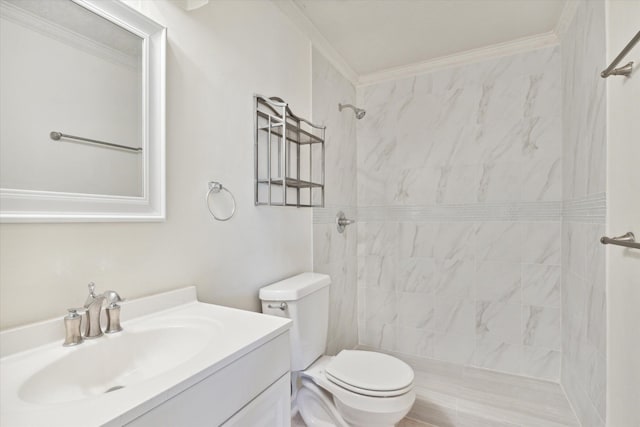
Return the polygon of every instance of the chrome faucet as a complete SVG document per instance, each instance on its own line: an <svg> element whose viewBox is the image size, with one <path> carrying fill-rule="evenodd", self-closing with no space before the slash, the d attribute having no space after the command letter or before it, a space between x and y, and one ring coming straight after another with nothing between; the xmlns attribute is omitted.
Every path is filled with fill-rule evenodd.
<svg viewBox="0 0 640 427"><path fill-rule="evenodd" d="M102 306L106 299L106 297L102 294L96 296L95 289L95 283L91 282L88 284L89 294L85 302L84 307L86 310L86 321L85 338L90 339L99 337L103 335L100 322Z"/></svg>
<svg viewBox="0 0 640 427"><path fill-rule="evenodd" d="M95 283L91 282L88 284L89 294L82 309L68 309L69 313L64 319L66 334L64 346L70 346L80 344L86 339L90 339L99 337L106 333L110 334L122 331L120 323L120 306L118 303L124 301L115 291L109 290L101 294L96 294L95 289ZM107 324L104 332L101 325L102 308L106 302L107 306L106 311ZM81 333L81 314L86 314L84 322L85 324L85 332L83 336Z"/></svg>

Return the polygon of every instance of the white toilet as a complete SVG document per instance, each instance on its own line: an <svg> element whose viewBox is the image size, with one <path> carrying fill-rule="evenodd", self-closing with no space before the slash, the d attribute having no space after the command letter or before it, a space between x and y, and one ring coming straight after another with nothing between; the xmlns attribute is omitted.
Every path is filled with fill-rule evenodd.
<svg viewBox="0 0 640 427"><path fill-rule="evenodd" d="M415 400L413 385L414 373L410 366L396 358L385 354L366 351L344 350L334 357L323 356L326 345L329 310L329 275L315 273L304 273L259 289L263 313L292 319L293 323L290 333L291 341L291 368L294 378L301 378L301 387L297 393L296 404L306 424L310 427L349 427L391 427L400 421L410 410Z"/></svg>

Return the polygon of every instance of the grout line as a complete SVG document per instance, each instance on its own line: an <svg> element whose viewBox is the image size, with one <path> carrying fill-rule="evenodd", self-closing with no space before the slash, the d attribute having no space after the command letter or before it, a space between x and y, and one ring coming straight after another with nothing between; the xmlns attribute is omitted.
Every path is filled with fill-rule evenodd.
<svg viewBox="0 0 640 427"><path fill-rule="evenodd" d="M568 403L574 417L578 424L578 427L582 427L582 425L581 421L578 416L573 404L569 398L568 394L567 394L563 384L562 385L562 381L560 381L559 384L561 390L565 398Z"/></svg>

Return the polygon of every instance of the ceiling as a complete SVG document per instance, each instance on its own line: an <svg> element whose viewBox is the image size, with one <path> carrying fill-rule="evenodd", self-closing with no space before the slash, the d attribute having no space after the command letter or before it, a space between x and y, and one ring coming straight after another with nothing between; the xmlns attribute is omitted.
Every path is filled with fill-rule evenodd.
<svg viewBox="0 0 640 427"><path fill-rule="evenodd" d="M558 23L566 0L292 0L299 9L356 74L361 76L432 60L480 48L551 33Z"/></svg>

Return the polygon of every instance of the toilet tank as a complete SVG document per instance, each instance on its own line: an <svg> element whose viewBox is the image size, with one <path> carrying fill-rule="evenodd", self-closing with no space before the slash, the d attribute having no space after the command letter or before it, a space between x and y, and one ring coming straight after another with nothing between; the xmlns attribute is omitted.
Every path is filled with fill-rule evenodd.
<svg viewBox="0 0 640 427"><path fill-rule="evenodd" d="M262 313L292 319L292 327L290 331L291 371L303 371L325 352L327 338L329 307L329 292L330 276L317 273L303 273L272 284L260 289L259 296L262 302Z"/></svg>

